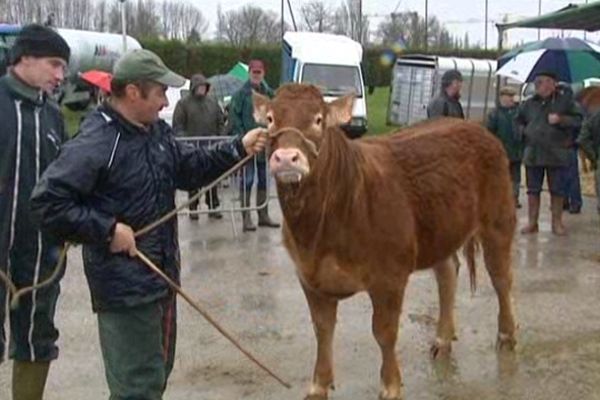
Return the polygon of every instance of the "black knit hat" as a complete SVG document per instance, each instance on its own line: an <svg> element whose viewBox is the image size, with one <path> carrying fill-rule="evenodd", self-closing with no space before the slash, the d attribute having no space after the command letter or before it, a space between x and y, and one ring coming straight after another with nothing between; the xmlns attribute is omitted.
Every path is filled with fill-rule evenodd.
<svg viewBox="0 0 600 400"><path fill-rule="evenodd" d="M442 77L441 82L442 89L445 89L452 84L452 82L456 80L461 82L463 81L463 77L460 71L456 70L449 70L444 73Z"/></svg>
<svg viewBox="0 0 600 400"><path fill-rule="evenodd" d="M23 27L18 36L11 50L11 64L17 64L22 56L45 57L56 57L61 58L68 63L70 56L70 49L66 41L56 32L50 28L36 24L32 24Z"/></svg>

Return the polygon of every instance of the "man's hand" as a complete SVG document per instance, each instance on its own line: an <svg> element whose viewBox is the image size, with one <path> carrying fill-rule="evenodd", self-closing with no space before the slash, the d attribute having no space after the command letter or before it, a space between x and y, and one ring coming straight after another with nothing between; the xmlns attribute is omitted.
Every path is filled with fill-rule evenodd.
<svg viewBox="0 0 600 400"><path fill-rule="evenodd" d="M137 252L134 233L132 229L127 225L121 223L117 223L115 227L114 234L111 241L110 246L110 251L113 253L127 253L131 257L136 257Z"/></svg>
<svg viewBox="0 0 600 400"><path fill-rule="evenodd" d="M252 155L259 153L264 150L266 144L268 132L265 128L258 127L253 129L246 133L242 139L242 143L244 147L247 154Z"/></svg>
<svg viewBox="0 0 600 400"><path fill-rule="evenodd" d="M549 124L554 125L560 123L561 118L559 114L553 113L552 113L548 115L548 120Z"/></svg>

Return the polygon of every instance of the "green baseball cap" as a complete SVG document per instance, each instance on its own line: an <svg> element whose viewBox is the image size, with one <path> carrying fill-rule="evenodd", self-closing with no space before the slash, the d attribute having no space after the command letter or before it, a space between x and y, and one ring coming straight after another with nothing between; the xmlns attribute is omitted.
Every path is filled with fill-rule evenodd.
<svg viewBox="0 0 600 400"><path fill-rule="evenodd" d="M115 64L113 70L113 79L123 81L132 81L147 80L156 82L171 87L182 87L186 82L185 78L168 69L162 60L154 53L148 50L142 49L137 49L125 53Z"/></svg>

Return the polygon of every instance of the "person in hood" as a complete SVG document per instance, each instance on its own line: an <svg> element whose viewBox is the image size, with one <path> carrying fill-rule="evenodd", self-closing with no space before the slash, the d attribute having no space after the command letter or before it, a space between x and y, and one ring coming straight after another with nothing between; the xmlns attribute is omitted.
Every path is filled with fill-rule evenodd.
<svg viewBox="0 0 600 400"><path fill-rule="evenodd" d="M191 76L190 93L179 101L175 108L173 118L173 129L176 135L182 137L196 137L219 136L224 133L224 114L217 100L213 97L208 95L210 88L210 84L203 74L199 73ZM209 218L218 219L222 219L222 214L217 210L220 205L217 186L215 187L206 194L205 200L206 204L210 210L216 210L209 213ZM198 200L189 206L191 212L190 219L198 220L198 214L194 212L198 207ZM196 195L197 191L193 190L188 193L189 198Z"/></svg>
<svg viewBox="0 0 600 400"><path fill-rule="evenodd" d="M443 75L441 81L441 90L437 97L433 98L427 106L427 114L428 118L445 117L451 117L463 119L465 118L462 106L460 102L460 98L463 82L463 77L459 70L448 70Z"/></svg>
<svg viewBox="0 0 600 400"><path fill-rule="evenodd" d="M63 80L70 56L70 48L64 39L52 29L38 25L24 26L11 49L10 60L11 64L6 75L0 79L0 114L2 118L2 128L0 132L0 269L20 288L34 285L49 276L56 269L62 245L61 241L35 228L29 206L29 198L42 173L57 155L62 144L66 139L64 123L58 106L48 97ZM0 364L6 355L13 360L12 391L12 400L41 400L51 361L58 357L58 348L56 344L59 334L54 322L55 311L60 289L58 279L48 286L23 297L15 310L6 308L7 292L4 283L0 282ZM10 323L10 347L6 337L5 322L7 310Z"/></svg>

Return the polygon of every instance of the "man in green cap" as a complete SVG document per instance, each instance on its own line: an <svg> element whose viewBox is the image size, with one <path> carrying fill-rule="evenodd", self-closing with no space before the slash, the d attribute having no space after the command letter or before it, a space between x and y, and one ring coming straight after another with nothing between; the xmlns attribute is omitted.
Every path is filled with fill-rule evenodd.
<svg viewBox="0 0 600 400"><path fill-rule="evenodd" d="M57 160L50 165L35 189L31 201L33 210L45 229L62 239L83 244L84 267L90 290L93 310L97 313L100 342L111 399L161 399L173 366L176 332L176 306L175 295L161 278L135 257L139 249L175 281L179 282L179 254L176 217L143 235L135 238L134 233L175 208L175 193L177 189L189 191L206 185L247 155L263 150L266 139L263 128L254 129L243 137L222 143L212 148L198 148L177 142L168 124L158 118L159 111L168 104L165 93L168 86L179 87L185 83L184 78L170 71L157 55L147 50L134 50L124 55L115 65L111 87L111 99L89 115L82 124L79 135L64 146Z"/></svg>

